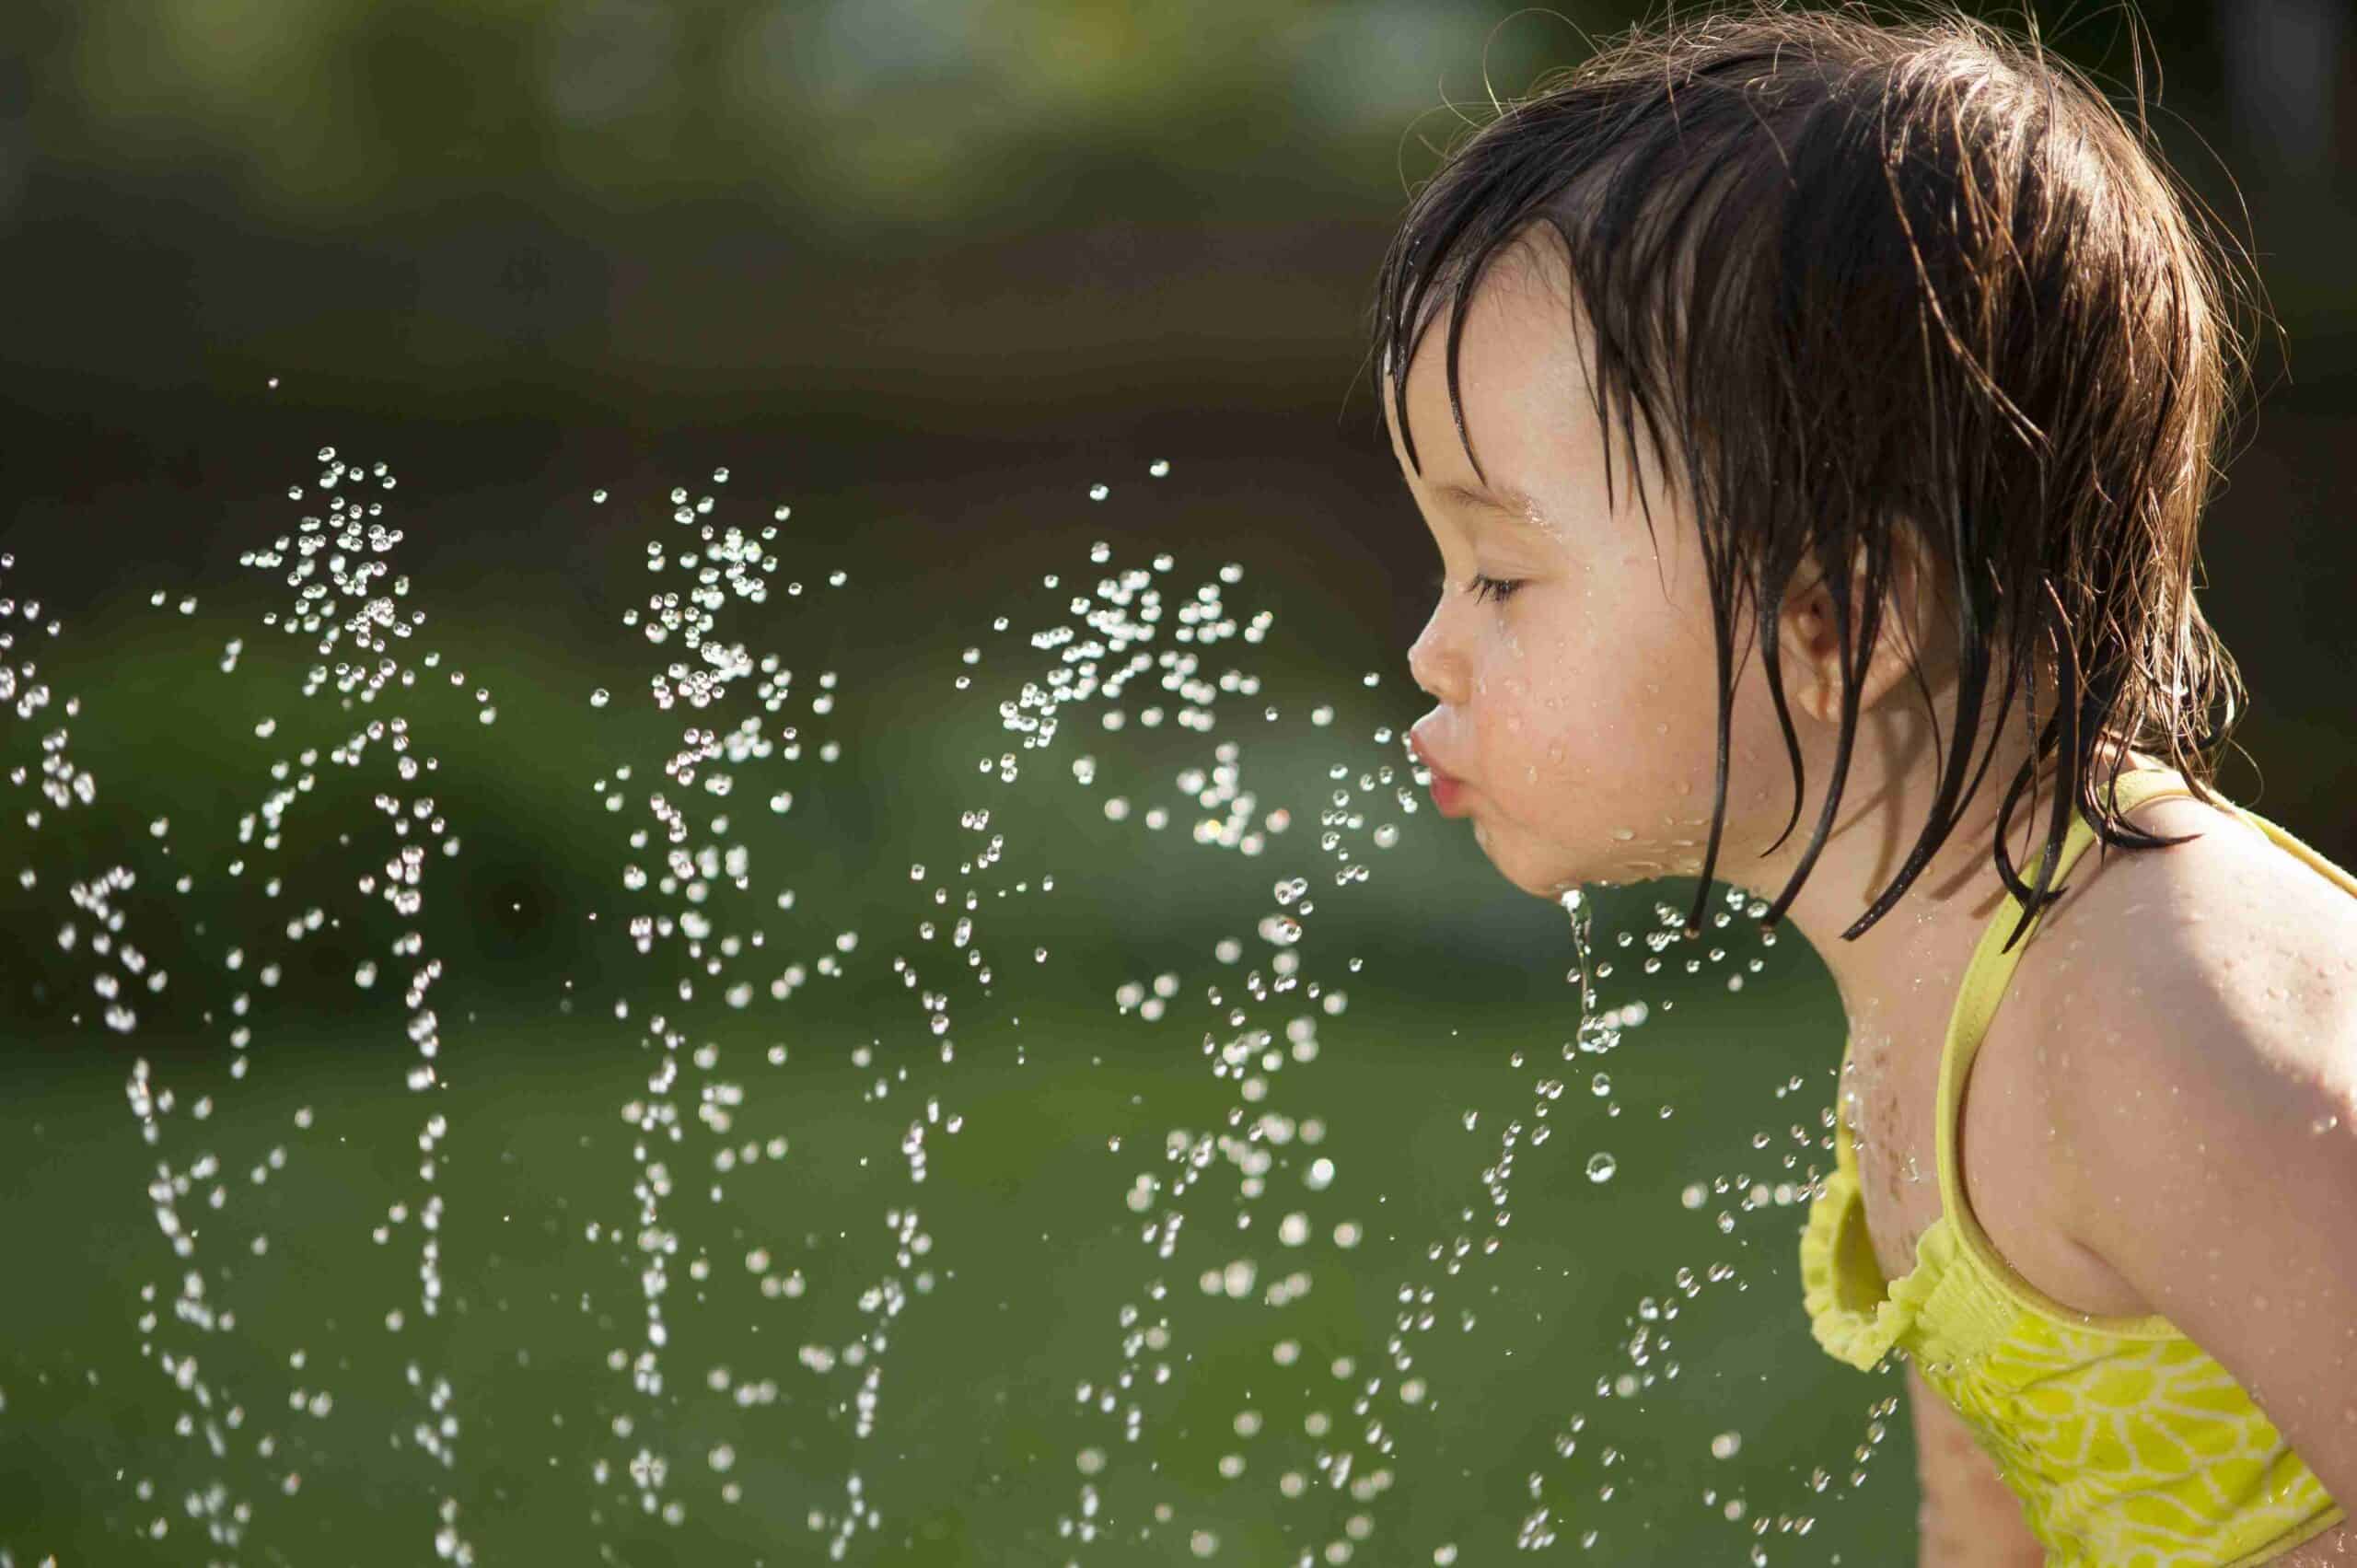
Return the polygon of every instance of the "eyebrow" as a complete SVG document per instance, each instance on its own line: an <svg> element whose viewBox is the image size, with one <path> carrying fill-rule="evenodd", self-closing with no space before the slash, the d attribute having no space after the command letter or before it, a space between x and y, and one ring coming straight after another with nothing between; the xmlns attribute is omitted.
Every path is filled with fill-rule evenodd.
<svg viewBox="0 0 2357 1568"><path fill-rule="evenodd" d="M1500 486L1492 490L1480 489L1451 482L1435 486L1433 493L1436 497L1502 517L1515 524L1545 528L1544 512L1529 495L1513 486Z"/></svg>

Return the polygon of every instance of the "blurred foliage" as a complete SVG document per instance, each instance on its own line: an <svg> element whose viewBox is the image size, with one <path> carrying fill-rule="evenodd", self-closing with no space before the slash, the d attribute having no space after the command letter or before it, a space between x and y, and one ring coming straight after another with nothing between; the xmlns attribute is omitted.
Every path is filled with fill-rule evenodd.
<svg viewBox="0 0 2357 1568"><path fill-rule="evenodd" d="M1573 0L1546 9L1480 0L1101 5L1092 0L52 0L0 20L14 41L0 98L0 285L52 306L19 324L13 374L45 401L92 397L60 377L247 393L265 373L302 377L305 395L384 409L425 388L481 411L597 409L636 421L691 422L728 402L891 404L927 391L970 424L989 418L988 376L1017 364L1043 400L1073 405L1131 368L1225 397L1330 401L1353 369L1360 309L1392 215L1462 125L1638 13L1627 0ZM2177 162L2239 232L2249 194L2278 306L2305 331L2352 324L2337 258L2355 241L2331 157L2284 161L2228 111L2228 80L2267 82L2272 55L2230 73L2251 9L2152 0L2133 29L2117 6L2037 7L2054 45L2126 89L2141 38ZM2020 7L1983 0L1967 9L2018 19Z"/></svg>
<svg viewBox="0 0 2357 1568"><path fill-rule="evenodd" d="M318 223L404 213L451 196L534 190L634 212L706 197L769 204L870 229L1004 224L1024 192L1109 161L1211 174L1282 149L1284 167L1265 171L1277 187L1309 177L1364 190L1392 179L1388 164L1362 155L1431 104L1440 77L1478 75L1481 42L1508 6L1399 0L1356 5L1286 0L1246 6L1104 5L1083 0L803 0L680 6L656 0L382 3L374 0L165 0L83 6L52 46L71 69L71 91L43 105L43 138L78 138L109 160L231 168L248 202L284 219ZM1563 23L1502 29L1489 64L1512 78L1562 44ZM1573 4L1564 19L1601 25L1617 7Z"/></svg>
<svg viewBox="0 0 2357 1568"><path fill-rule="evenodd" d="M1278 189L1315 175L1325 204L1393 188L1399 171L1375 152L1443 99L1479 103L1490 86L1512 92L1540 65L1577 58L1584 39L1627 23L1642 9L1622 0L1581 0L1526 10L1493 0L1276 0L1252 4L1104 4L1092 0L741 0L688 6L659 0L91 0L51 33L50 62L70 66L70 88L41 104L43 140L81 141L110 160L228 166L258 208L313 223L401 213L454 195L542 188L635 210L705 194L807 209L876 228L1003 223L1012 196L1097 160L1247 179L1255 161ZM2142 7L2155 50L2211 93L2212 6L2177 0ZM2100 66L2124 63L2119 17L2079 6L2052 24L2058 46Z"/></svg>

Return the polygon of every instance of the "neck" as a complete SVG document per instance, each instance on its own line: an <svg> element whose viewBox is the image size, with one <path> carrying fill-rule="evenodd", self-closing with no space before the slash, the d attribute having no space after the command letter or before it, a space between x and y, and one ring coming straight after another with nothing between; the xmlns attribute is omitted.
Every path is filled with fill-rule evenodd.
<svg viewBox="0 0 2357 1568"><path fill-rule="evenodd" d="M2016 733L2007 736L1953 831L1896 903L1869 929L1852 939L1842 935L1894 880L1927 819L1938 784L1930 746L1868 744L1868 723L1861 722L1856 768L1824 848L1786 916L1822 958L1836 982L1852 1031L1898 1034L1936 1030L1983 931L2003 905L2005 889L1994 861L1999 804L2028 752L2027 740ZM2008 837L2009 857L2024 877L2044 840L2054 784L2051 772L2040 780L2035 810L2027 793L2016 805ZM1797 864L1814 817L1805 816L1789 841L1741 881L1772 898ZM1926 1008L1943 1010L1926 1025Z"/></svg>

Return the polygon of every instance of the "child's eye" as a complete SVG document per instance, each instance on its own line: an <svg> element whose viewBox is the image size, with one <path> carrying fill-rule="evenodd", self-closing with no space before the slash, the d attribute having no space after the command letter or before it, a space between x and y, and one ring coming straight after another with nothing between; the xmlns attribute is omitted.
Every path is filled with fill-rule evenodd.
<svg viewBox="0 0 2357 1568"><path fill-rule="evenodd" d="M1502 602L1513 595L1523 584L1522 580L1504 580L1478 575L1470 579L1469 587L1477 600ZM1446 575L1433 578L1433 586L1435 590L1445 590L1448 585Z"/></svg>

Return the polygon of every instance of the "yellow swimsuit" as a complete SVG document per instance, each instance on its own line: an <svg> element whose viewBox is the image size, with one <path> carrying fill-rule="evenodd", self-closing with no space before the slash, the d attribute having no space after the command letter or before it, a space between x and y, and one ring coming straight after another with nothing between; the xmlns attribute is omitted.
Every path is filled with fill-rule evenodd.
<svg viewBox="0 0 2357 1568"><path fill-rule="evenodd" d="M1799 1250L1805 1303L1816 1339L1836 1359L1870 1371L1896 1346L1911 1357L1926 1383L1956 1410L2000 1468L2054 1568L2234 1568L2267 1562L2341 1522L2346 1515L2230 1374L2162 1317L2086 1317L2046 1296L2001 1259L1966 1203L1953 1133L1974 1053L2029 937L2003 953L2021 907L2008 895L1968 964L1944 1044L1937 1098L1936 1154L1943 1213L1920 1239L1913 1272L1886 1286L1871 1245L1846 1119L1836 1116L1837 1165L1811 1206ZM2237 815L2354 896L2357 879L2273 824L2235 807ZM2117 800L2127 809L2157 796L2189 793L2175 772L2150 770L2120 774ZM2065 874L2095 837L2084 815L2073 822L2059 860Z"/></svg>

